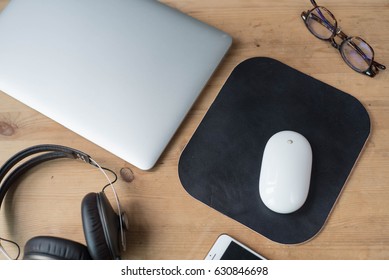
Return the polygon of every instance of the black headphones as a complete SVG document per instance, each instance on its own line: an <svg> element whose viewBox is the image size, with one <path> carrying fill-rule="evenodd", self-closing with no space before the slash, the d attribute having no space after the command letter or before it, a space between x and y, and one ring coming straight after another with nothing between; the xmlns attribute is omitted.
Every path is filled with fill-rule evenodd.
<svg viewBox="0 0 389 280"><path fill-rule="evenodd" d="M82 201L81 208L83 228L87 246L71 240L56 237L46 236L34 237L27 242L24 248L24 254L23 259L28 260L44 259L67 260L82 260L93 259L95 260L120 259L121 250L125 251L125 230L127 230L127 221L125 212L121 210L119 201L115 192L116 201L119 214L116 213L107 198L103 190L98 193L90 193L85 196ZM39 164L48 161L61 158L79 159L98 168L105 174L101 167L88 155L83 152L72 148L56 145L38 145L26 149L16 154L7 161L0 169L0 183L3 182L0 186L0 208L7 192L15 182L19 178L27 171ZM17 167L5 178L6 174L18 163L30 155L40 154L24 162ZM112 185L112 181L107 185Z"/></svg>

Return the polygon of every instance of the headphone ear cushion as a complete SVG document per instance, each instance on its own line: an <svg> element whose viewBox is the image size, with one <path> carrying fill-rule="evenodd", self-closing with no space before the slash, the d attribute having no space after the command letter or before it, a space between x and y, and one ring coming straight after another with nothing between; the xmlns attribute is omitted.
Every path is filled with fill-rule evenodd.
<svg viewBox="0 0 389 280"><path fill-rule="evenodd" d="M27 242L24 248L24 254L23 259L26 260L92 260L88 250L86 246L80 243L66 239L56 237L44 236L39 236L31 239Z"/></svg>
<svg viewBox="0 0 389 280"><path fill-rule="evenodd" d="M120 231L118 216L114 211L103 191L99 193L90 193L85 196L82 202L82 217L84 233L89 252L93 259L103 260L110 259L120 259L120 253L118 239Z"/></svg>

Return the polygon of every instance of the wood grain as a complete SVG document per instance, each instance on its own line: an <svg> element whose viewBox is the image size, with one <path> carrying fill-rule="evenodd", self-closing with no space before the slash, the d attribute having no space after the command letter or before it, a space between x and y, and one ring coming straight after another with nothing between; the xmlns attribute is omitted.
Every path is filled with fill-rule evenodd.
<svg viewBox="0 0 389 280"><path fill-rule="evenodd" d="M301 12L311 8L310 1L230 0L164 0L163 2L230 34L234 40L232 48L206 87L158 162L155 168L148 172L141 171L23 104L0 92L0 162L2 163L19 150L32 145L43 143L56 143L80 149L91 155L102 165L111 168L119 174L122 168L130 168L134 177L130 183L120 177L117 186L121 201L129 216L128 248L123 257L127 259L202 259L221 232L229 234L271 259L389 259L389 71L382 71L373 79L354 72L343 61L338 52L327 43L313 37L306 29L300 17ZM364 104L370 115L372 123L372 134L323 230L311 241L293 247L275 243L190 197L180 184L177 168L180 155L234 67L247 58L257 56L273 57L294 68L356 97ZM85 243L81 224L80 207L83 196L89 192L98 192L105 183L104 177L96 170L82 163L66 160L59 160L35 168L28 173L7 196L0 212L0 236L17 241L22 247L29 238L42 234L64 237ZM322 1L318 4L325 6L334 13L345 33L362 37L374 47L376 60L389 67L389 2L385 0L368 1L356 0ZM9 2L0 0L0 10Z"/></svg>

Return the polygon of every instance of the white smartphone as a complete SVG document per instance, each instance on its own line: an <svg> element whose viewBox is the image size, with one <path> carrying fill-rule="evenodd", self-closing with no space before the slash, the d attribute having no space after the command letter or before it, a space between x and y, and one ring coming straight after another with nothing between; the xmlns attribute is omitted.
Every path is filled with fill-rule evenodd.
<svg viewBox="0 0 389 280"><path fill-rule="evenodd" d="M214 244L205 258L205 260L265 260L267 259L233 238L225 234L221 234L218 238Z"/></svg>

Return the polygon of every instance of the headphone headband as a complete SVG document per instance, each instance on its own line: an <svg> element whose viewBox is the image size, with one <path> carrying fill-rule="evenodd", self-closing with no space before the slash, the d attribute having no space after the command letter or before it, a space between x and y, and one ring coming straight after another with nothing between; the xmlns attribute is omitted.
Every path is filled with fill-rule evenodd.
<svg viewBox="0 0 389 280"><path fill-rule="evenodd" d="M75 149L63 146L58 145L42 144L43 145L38 145L27 148L19 152L6 161L0 169L0 207L8 190L12 184L16 179L22 175L29 169L37 165L46 161L62 158L80 159L81 160L96 167L99 167L92 161L90 156L83 152ZM39 153L46 153L29 160L18 167L2 182L7 173L17 164L26 158L30 156Z"/></svg>
<svg viewBox="0 0 389 280"><path fill-rule="evenodd" d="M58 145L42 144L43 145L38 145L27 148L19 152L6 161L0 169L0 184L3 179L8 171L14 166L18 163L25 158L38 153L47 152L59 152L68 155L69 158L79 159L85 162L96 166L91 160L90 156L83 152L75 149L63 146Z"/></svg>

